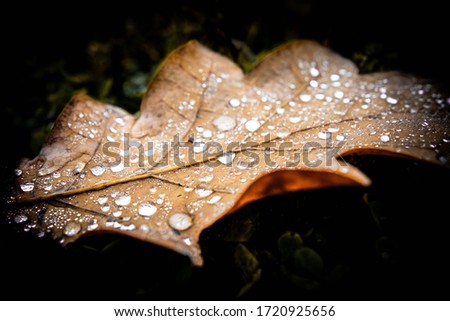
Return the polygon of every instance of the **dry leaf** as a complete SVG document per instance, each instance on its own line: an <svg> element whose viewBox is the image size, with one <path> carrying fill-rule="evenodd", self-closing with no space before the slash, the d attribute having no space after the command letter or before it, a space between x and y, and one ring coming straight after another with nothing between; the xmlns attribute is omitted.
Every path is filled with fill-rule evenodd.
<svg viewBox="0 0 450 321"><path fill-rule="evenodd" d="M341 155L356 152L401 155L448 165L449 128L448 100L427 82L397 73L382 73L359 75L354 64L318 44L308 41L291 42L273 52L251 72L245 76L239 66L193 41L172 52L151 84L141 106L141 113L138 120L123 110L81 95L75 96L63 110L38 157L23 161L16 171L17 183L10 201L14 206L8 218L25 229L35 231L40 235L49 234L65 244L89 233L114 231L167 247L190 256L194 264L201 265L202 260L198 243L200 233L223 216L254 200L270 195L306 189L343 185L369 185L369 179L355 168L339 160Z"/></svg>

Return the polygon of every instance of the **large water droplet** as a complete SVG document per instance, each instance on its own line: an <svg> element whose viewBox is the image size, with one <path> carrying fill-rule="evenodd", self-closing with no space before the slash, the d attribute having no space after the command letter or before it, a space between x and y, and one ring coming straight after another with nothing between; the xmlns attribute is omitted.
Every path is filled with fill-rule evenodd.
<svg viewBox="0 0 450 321"><path fill-rule="evenodd" d="M325 140L331 137L331 133L327 132L319 132L318 134L318 138L321 139Z"/></svg>
<svg viewBox="0 0 450 321"><path fill-rule="evenodd" d="M254 119L247 121L245 125L246 129L251 132L255 132L260 127L260 123L256 120L252 120Z"/></svg>
<svg viewBox="0 0 450 321"><path fill-rule="evenodd" d="M27 216L23 214L18 214L20 215L16 215L14 218L15 223L19 224L27 221L28 219L28 217Z"/></svg>
<svg viewBox="0 0 450 321"><path fill-rule="evenodd" d="M391 97L387 97L386 101L390 104L395 104L399 101L396 99Z"/></svg>
<svg viewBox="0 0 450 321"><path fill-rule="evenodd" d="M144 202L146 203L141 203L138 207L138 211L139 215L146 217L148 217L156 213L157 209L158 208L154 205L150 203Z"/></svg>
<svg viewBox="0 0 450 321"><path fill-rule="evenodd" d="M91 168L90 169L90 170L94 176L98 176L102 175L105 171L105 167L104 169L102 166L95 166Z"/></svg>
<svg viewBox="0 0 450 321"><path fill-rule="evenodd" d="M114 172L119 172L123 170L124 169L124 165L122 162L118 164L110 167L111 171Z"/></svg>
<svg viewBox="0 0 450 321"><path fill-rule="evenodd" d="M193 147L193 148L194 153L201 153L205 151L206 149L206 143L202 142L194 142Z"/></svg>
<svg viewBox="0 0 450 321"><path fill-rule="evenodd" d="M107 202L108 198L107 196L100 196L97 200L97 202L101 205L105 204Z"/></svg>
<svg viewBox="0 0 450 321"><path fill-rule="evenodd" d="M184 213L173 213L169 219L169 225L173 228L177 230L182 231L186 230L192 226L193 224L192 217Z"/></svg>
<svg viewBox="0 0 450 321"><path fill-rule="evenodd" d="M34 188L34 183L30 182L22 184L21 183L20 187L23 192L31 192Z"/></svg>
<svg viewBox="0 0 450 321"><path fill-rule="evenodd" d="M226 153L225 153L219 157L218 156L218 161L223 164L226 165L231 164L236 155L235 154L235 153L228 152Z"/></svg>
<svg viewBox="0 0 450 321"><path fill-rule="evenodd" d="M239 105L240 107L240 100L236 98L233 98L228 101L228 106L234 108L238 107Z"/></svg>
<svg viewBox="0 0 450 321"><path fill-rule="evenodd" d="M125 206L129 204L131 200L131 196L127 193L122 193L115 199L115 203L120 206Z"/></svg>
<svg viewBox="0 0 450 321"><path fill-rule="evenodd" d="M219 195L215 195L211 197L207 202L209 204L214 204L218 202L223 197Z"/></svg>
<svg viewBox="0 0 450 321"><path fill-rule="evenodd" d="M320 72L317 68L313 67L312 66L309 70L309 72L312 77L316 77L319 76Z"/></svg>
<svg viewBox="0 0 450 321"><path fill-rule="evenodd" d="M299 122L300 122L301 118L300 116L292 116L294 117L290 117L289 120L291 123L295 124Z"/></svg>
<svg viewBox="0 0 450 321"><path fill-rule="evenodd" d="M195 193L200 197L206 197L212 194L213 192L212 190L204 188L197 188L196 190L195 188Z"/></svg>
<svg viewBox="0 0 450 321"><path fill-rule="evenodd" d="M232 129L236 126L236 122L234 118L229 116L223 115L221 116L220 116L214 120L213 119L213 124L218 130L223 131L228 131Z"/></svg>
<svg viewBox="0 0 450 321"><path fill-rule="evenodd" d="M311 95L307 94L301 94L299 97L302 102L309 102L311 99Z"/></svg>
<svg viewBox="0 0 450 321"><path fill-rule="evenodd" d="M81 229L81 225L77 222L68 222L65 227L64 230L64 234L67 236L73 236L79 233Z"/></svg>

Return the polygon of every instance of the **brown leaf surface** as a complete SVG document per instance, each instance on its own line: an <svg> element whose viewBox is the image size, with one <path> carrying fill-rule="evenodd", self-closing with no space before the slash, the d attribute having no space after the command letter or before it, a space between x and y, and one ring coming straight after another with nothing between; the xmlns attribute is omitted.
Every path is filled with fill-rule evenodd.
<svg viewBox="0 0 450 321"><path fill-rule="evenodd" d="M250 74L244 75L241 69L226 58L193 41L176 50L166 59L143 99L140 116L136 119L125 111L82 95L75 96L63 110L39 155L33 160L25 160L16 171L17 181L10 202L14 204L10 220L41 235L49 234L63 243L72 242L84 234L108 231L118 232L170 248L190 256L194 264L201 265L202 260L198 242L200 233L223 216L254 200L270 195L306 189L345 185L369 185L369 179L357 169L339 160L341 155L355 152L400 155L447 165L450 136L447 98L425 81L396 73L359 74L354 64L318 44L308 41L291 42L272 52Z"/></svg>

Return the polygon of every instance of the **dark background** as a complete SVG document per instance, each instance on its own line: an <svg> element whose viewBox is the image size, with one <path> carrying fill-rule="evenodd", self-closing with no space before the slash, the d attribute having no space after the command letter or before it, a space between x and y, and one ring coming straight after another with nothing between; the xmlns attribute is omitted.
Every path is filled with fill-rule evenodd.
<svg viewBox="0 0 450 321"><path fill-rule="evenodd" d="M353 189L342 188L285 195L257 202L219 222L202 234L203 268L193 268L185 257L152 245L115 235L106 235L86 238L64 249L53 241L18 232L0 220L1 299L233 299L237 297L248 299L449 299L448 290L450 283L448 256L450 234L448 230L448 170L413 161L366 156L347 159L373 178L373 187ZM265 2L241 1L168 1L149 8L139 3L126 2L119 5L72 3L46 9L41 3L30 5L15 4L1 12L2 76L1 128L2 146L1 171L2 191L7 193L12 177L11 173L20 157L35 157L54 119L74 92L83 91L96 98L106 100L134 112L138 111L141 94L157 66L169 52L190 39L195 39L229 57L248 71L261 54L290 39L309 38L326 45L357 63L362 72L385 70L402 70L436 81L448 92L448 51L444 48L448 39L448 20L444 5L430 1L401 5L386 1L351 4L340 2L282 0ZM280 236L289 231L292 240L297 232L313 257L301 267L294 258L283 259L283 247L278 245ZM251 284L258 267L261 271L260 281Z"/></svg>

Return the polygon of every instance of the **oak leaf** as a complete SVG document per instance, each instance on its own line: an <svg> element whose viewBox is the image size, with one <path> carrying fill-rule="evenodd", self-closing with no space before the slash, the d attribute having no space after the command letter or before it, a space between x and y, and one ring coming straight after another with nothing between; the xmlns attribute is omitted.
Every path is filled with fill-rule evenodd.
<svg viewBox="0 0 450 321"><path fill-rule="evenodd" d="M252 71L245 75L233 62L192 40L170 54L151 83L142 102L140 115L136 118L122 109L95 100L83 95L76 95L62 111L39 155L34 160L23 160L16 172L16 185L10 198L12 204L9 219L25 229L34 231L40 235L49 234L64 244L71 242L86 234L109 231L121 233L166 247L190 256L194 264L201 265L202 259L198 242L200 233L225 215L252 201L270 195L308 189L347 185L368 185L371 181L356 168L344 162L340 157L350 153L381 153L409 157L447 165L450 136L448 99L426 81L394 72L360 75L352 62L311 41L294 41L274 50Z"/></svg>

